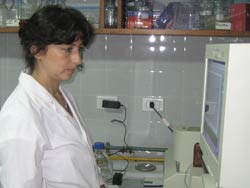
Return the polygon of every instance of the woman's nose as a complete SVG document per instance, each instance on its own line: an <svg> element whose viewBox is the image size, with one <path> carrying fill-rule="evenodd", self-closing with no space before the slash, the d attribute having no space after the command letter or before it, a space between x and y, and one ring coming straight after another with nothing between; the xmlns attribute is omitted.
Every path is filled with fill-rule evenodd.
<svg viewBox="0 0 250 188"><path fill-rule="evenodd" d="M82 54L81 52L75 52L74 54L73 52L72 62L77 65L79 65L83 63L83 59Z"/></svg>

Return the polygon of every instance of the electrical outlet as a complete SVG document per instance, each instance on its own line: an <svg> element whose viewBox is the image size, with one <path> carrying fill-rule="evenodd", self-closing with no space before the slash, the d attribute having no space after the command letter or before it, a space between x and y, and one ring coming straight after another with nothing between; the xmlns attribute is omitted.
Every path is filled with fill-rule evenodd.
<svg viewBox="0 0 250 188"><path fill-rule="evenodd" d="M154 102L155 106L154 104L156 110L159 111L163 111L163 107L164 99L159 97L158 98L154 97L143 97L142 100L142 110L145 111L153 111L152 107L151 109L150 106L150 102Z"/></svg>
<svg viewBox="0 0 250 188"><path fill-rule="evenodd" d="M107 100L118 101L118 97L116 96L97 96L96 99L96 105L97 109L103 109L102 105L102 101L105 100Z"/></svg>

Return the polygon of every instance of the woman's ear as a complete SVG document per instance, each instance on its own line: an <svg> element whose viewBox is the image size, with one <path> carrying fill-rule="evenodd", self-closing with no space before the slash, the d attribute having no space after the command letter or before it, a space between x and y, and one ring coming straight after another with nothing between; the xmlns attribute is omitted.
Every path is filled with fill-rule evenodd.
<svg viewBox="0 0 250 188"><path fill-rule="evenodd" d="M30 50L32 55L36 58L35 59L39 60L41 58L42 52L35 46L31 46Z"/></svg>

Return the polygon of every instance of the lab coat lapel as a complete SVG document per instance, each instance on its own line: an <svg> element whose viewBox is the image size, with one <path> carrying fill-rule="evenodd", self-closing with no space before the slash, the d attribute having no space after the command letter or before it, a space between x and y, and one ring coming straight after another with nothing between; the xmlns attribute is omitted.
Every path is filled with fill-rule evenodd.
<svg viewBox="0 0 250 188"><path fill-rule="evenodd" d="M87 135L90 135L87 127L85 123L81 117L81 115L76 106L75 101L74 103L73 98L71 101L71 97L67 95L67 93L61 88L60 88L63 95L66 100L66 101L70 107L70 108L77 123L80 129L84 139L88 144L90 148L91 151L92 149L92 142L89 136Z"/></svg>
<svg viewBox="0 0 250 188"><path fill-rule="evenodd" d="M36 103L37 107L42 107L47 108L48 106L53 107L56 112L59 113L64 116L67 116L68 114L63 108L49 92L39 83L30 75L25 73L26 72L22 72L20 75L19 79L19 83L25 90L35 103Z"/></svg>
<svg viewBox="0 0 250 188"><path fill-rule="evenodd" d="M52 103L51 104L55 102L54 99L48 91L42 86L30 75L25 73L26 72L21 72L19 79L19 84L20 84L35 103L37 106L37 108L44 107L48 106L48 103Z"/></svg>
<svg viewBox="0 0 250 188"><path fill-rule="evenodd" d="M80 128L83 138L88 144L89 149L92 150L92 144L91 140L88 136L88 132L87 128L84 123L84 122L81 118L80 114L76 107L76 105L72 97L68 95L66 91L61 87L60 88L61 91L68 104L69 105L75 119L75 122L72 118L56 100L53 96L30 75L24 72L23 71L20 75L19 79L19 83L25 90L35 103L38 109L39 108L54 108L53 110L60 115L65 116L72 124L77 126Z"/></svg>

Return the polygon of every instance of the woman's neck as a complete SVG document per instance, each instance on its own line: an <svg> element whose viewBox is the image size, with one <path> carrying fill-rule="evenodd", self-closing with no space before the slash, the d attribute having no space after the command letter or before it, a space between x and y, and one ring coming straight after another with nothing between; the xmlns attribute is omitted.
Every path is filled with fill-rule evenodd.
<svg viewBox="0 0 250 188"><path fill-rule="evenodd" d="M53 81L49 79L47 78L49 77L43 76L37 72L35 71L33 71L33 73L31 75L34 79L42 85L51 95L55 97L56 96L57 96L60 91L59 88L60 82L56 81Z"/></svg>

